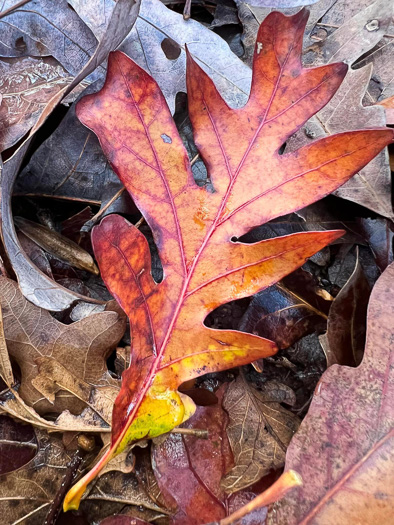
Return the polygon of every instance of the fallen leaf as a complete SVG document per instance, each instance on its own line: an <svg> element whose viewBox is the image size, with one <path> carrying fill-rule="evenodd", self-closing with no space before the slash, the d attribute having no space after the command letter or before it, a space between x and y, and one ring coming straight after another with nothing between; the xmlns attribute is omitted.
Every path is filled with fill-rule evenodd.
<svg viewBox="0 0 394 525"><path fill-rule="evenodd" d="M333 33L323 40L314 44L305 51L304 58L307 64L319 65L337 61L344 61L349 64L353 63L378 43L386 32L390 24L393 13L393 5L385 0L376 0L374 3L369 0L364 8L363 4L358 3L356 9L346 6L345 15L339 26ZM322 20L322 25L328 23L328 27L332 21L327 13ZM336 16L338 16L338 7L336 2L334 5L335 9L331 8L330 12L336 11Z"/></svg>
<svg viewBox="0 0 394 525"><path fill-rule="evenodd" d="M393 515L393 492L392 488L394 424L392 362L393 355L394 277L394 266L392 263L378 280L372 292L368 308L367 342L363 361L359 367L353 368L334 365L324 373L318 385L309 411L298 432L294 437L287 452L286 468L297 468L304 481L303 487L275 505L268 519L269 524L322 524L342 522L347 524L364 523L390 523Z"/></svg>
<svg viewBox="0 0 394 525"><path fill-rule="evenodd" d="M192 436L177 434L172 434L153 444L152 455L152 464L159 488L166 504L171 507L175 501L178 508L172 519L175 525L198 525L220 519L226 516L225 494L220 485L221 479L232 465L233 457L225 431L228 419L220 404L208 407L198 407L194 416L185 424L185 428L203 428L209 430L209 439L205 440Z"/></svg>
<svg viewBox="0 0 394 525"><path fill-rule="evenodd" d="M56 5L50 0L31 0L27 6L22 6L12 11L0 20L0 29L2 36L0 47L0 57L38 57L51 55L72 75L76 75L88 61L97 44L96 38L71 7L66 0L57 0ZM2 3L1 12L16 4L15 0L6 0Z"/></svg>
<svg viewBox="0 0 394 525"><path fill-rule="evenodd" d="M249 245L229 241L241 236L257 225L305 206L331 192L348 179L393 139L393 130L365 130L328 137L293 153L278 156L278 151L290 135L331 98L346 73L346 65L335 64L313 69L303 69L300 61L302 39L307 13L303 11L292 17L272 13L261 26L256 49L252 90L247 106L239 110L229 109L205 72L189 57L188 82L189 110L197 145L207 166L216 191L212 194L194 183L187 155L163 97L153 79L121 52L110 56L106 83L101 91L79 101L77 115L85 125L97 133L104 151L150 226L159 249L165 279L158 285L150 276L150 256L147 241L140 231L120 216L108 216L93 230L92 241L103 279L130 319L133 346L131 366L123 375L122 388L114 406L112 446L100 462L68 493L64 508L75 508L86 486L109 460L132 442L166 433L187 419L195 409L194 403L176 390L182 383L203 374L237 366L274 354L277 349L272 342L241 332L208 329L203 323L208 313L228 301L249 296L273 284L304 263L307 258L339 236L343 232L308 232ZM275 45L273 34L285 35L280 46ZM267 175L262 178L256 176L263 164Z"/></svg>
<svg viewBox="0 0 394 525"><path fill-rule="evenodd" d="M366 325L367 307L371 289L364 273L357 254L356 264L352 274L347 282L335 298L329 311L327 326L327 348L323 347L325 351L327 359L327 366L337 363L341 365L354 366L358 366L362 360L365 344Z"/></svg>
<svg viewBox="0 0 394 525"><path fill-rule="evenodd" d="M300 269L293 273L282 281L255 295L252 300L240 323L239 329L248 332L273 340L277 344L279 349L287 348L306 335L318 331L322 332L326 329L327 317L333 299L328 292L318 286L317 279L307 272Z"/></svg>
<svg viewBox="0 0 394 525"><path fill-rule="evenodd" d="M393 250L394 246L394 226L392 222L386 219L380 218L375 219L365 218L358 218L358 226L360 233L366 240L375 258L375 260L381 272L385 270L387 266L393 262L394 258Z"/></svg>
<svg viewBox="0 0 394 525"><path fill-rule="evenodd" d="M43 310L28 302L20 292L16 283L1 276L0 281L0 301L3 312L4 331L9 353L21 369L21 385L18 394L41 415L47 411L60 413L67 408L74 412L87 405L83 402L78 402L74 395L67 394L59 383L61 378L53 378L50 382L53 386L52 396L47 393L46 397L33 386L41 370L45 364L52 363L56 367L62 366L73 378L79 388L86 388L87 382L90 391L93 387L110 386L114 384L108 372L105 359L121 338L125 329L125 318L113 310L93 315L70 325L64 325L52 317L49 312ZM64 371L59 374L65 382L67 378ZM76 396L81 399L82 395Z"/></svg>
<svg viewBox="0 0 394 525"><path fill-rule="evenodd" d="M6 416L2 415L0 418L0 475L22 468L25 464L32 460L37 451L37 443L34 432L33 427L28 425L24 425Z"/></svg>
<svg viewBox="0 0 394 525"><path fill-rule="evenodd" d="M56 232L41 224L30 221L21 217L15 217L14 221L16 225L24 234L49 253L53 255L60 260L70 265L80 269L85 270L97 275L99 271L91 255L77 244Z"/></svg>
<svg viewBox="0 0 394 525"><path fill-rule="evenodd" d="M0 151L9 148L18 142L33 126L47 103L53 95L71 82L72 78L56 61L44 61L29 57L14 61L10 63L0 61L0 91L1 95L0 116L1 127L0 136Z"/></svg>
<svg viewBox="0 0 394 525"><path fill-rule="evenodd" d="M56 494L60 488L69 465L72 459L72 455L66 451L59 437L50 436L44 431L36 429L38 448L37 453L32 460L20 469L1 477L0 490L0 510L3 516L7 517L7 523L15 525L21 523L41 524L45 522L46 516Z"/></svg>
<svg viewBox="0 0 394 525"><path fill-rule="evenodd" d="M280 403L287 400L282 398L286 391L286 386L275 383L265 384L262 392L255 389L240 375L237 380L229 385L223 399L223 407L228 412L229 422L226 430L234 456L235 465L222 480L221 485L226 492L230 494L254 484L271 471L282 468L285 462L285 456L287 447L300 422L296 415L282 407Z"/></svg>
<svg viewBox="0 0 394 525"><path fill-rule="evenodd" d="M327 134L336 133L348 128L356 129L376 125L385 125L385 117L383 108L376 106L363 107L361 103L372 71L368 65L365 69L349 70L342 85L327 106L308 122L302 131L289 140L289 148L294 149L306 144L313 138L327 136ZM382 151L363 169L341 188L333 193L338 196L358 203L386 217L392 217L390 172L387 151Z"/></svg>
<svg viewBox="0 0 394 525"><path fill-rule="evenodd" d="M213 79L220 92L229 104L235 107L239 107L245 103L250 89L251 73L250 69L230 51L228 44L219 36L198 22L192 19L185 21L181 15L169 9L158 0L142 0L140 12L135 25L119 49L127 54L156 80L166 99L172 113L175 109L175 95L181 91L186 92L186 81L185 77L186 63L185 45L197 62ZM108 12L102 9L101 0L85 2L74 2L75 9L96 35L100 35ZM179 51L179 55L175 58L168 58L162 49L169 40Z"/></svg>
<svg viewBox="0 0 394 525"><path fill-rule="evenodd" d="M75 114L75 104L73 104L57 128L50 136L33 154L28 164L22 171L16 180L14 193L18 195L48 195L63 198L79 200L94 204L104 205L122 188L122 184L112 170L107 160L103 154L96 136L79 122ZM97 90L97 84L93 84L84 91L83 95L89 94Z"/></svg>

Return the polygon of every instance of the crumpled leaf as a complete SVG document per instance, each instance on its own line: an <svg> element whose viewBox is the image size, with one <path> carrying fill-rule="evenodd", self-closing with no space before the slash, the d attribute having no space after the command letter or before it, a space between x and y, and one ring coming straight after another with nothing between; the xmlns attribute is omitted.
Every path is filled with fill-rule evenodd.
<svg viewBox="0 0 394 525"><path fill-rule="evenodd" d="M93 315L70 325L65 325L52 317L49 312L43 310L28 302L20 292L16 283L4 277L0 277L0 301L3 312L4 331L10 356L17 362L21 370L21 385L18 394L41 415L47 411L59 413L66 409L76 413L86 406L85 402L78 402L76 398L83 398L81 390L88 389L85 400L89 398L93 387L115 386L106 366L106 358L121 338L125 329L125 317L114 311L109 311ZM70 386L65 393L68 378L65 371L73 378L78 395L70 395ZM54 377L53 367L60 367L64 368ZM51 388L47 391L48 385L39 384L46 378ZM52 374L47 368L52 368Z"/></svg>
<svg viewBox="0 0 394 525"><path fill-rule="evenodd" d="M356 264L352 274L347 282L335 298L332 305L328 316L326 342L323 346L327 359L327 366L337 363L341 365L354 366L358 366L362 360L365 344L366 324L367 308L369 297L371 292L371 288L361 266L358 255L357 254Z"/></svg>
<svg viewBox="0 0 394 525"><path fill-rule="evenodd" d="M363 361L359 367L353 368L334 365L324 373L318 385L308 413L291 443L287 453L286 468L297 468L304 481L303 487L275 505L268 519L269 524L291 525L300 523L317 525L340 521L344 523L390 523L393 513L392 488L394 424L393 397L393 360L394 266L392 263L379 278L372 292L368 308L367 342Z"/></svg>
<svg viewBox="0 0 394 525"><path fill-rule="evenodd" d="M0 60L0 121L1 125L0 136L0 152L17 143L33 126L47 103L53 95L69 84L72 78L56 61L44 61L30 57L8 63Z"/></svg>
<svg viewBox="0 0 394 525"><path fill-rule="evenodd" d="M273 342L242 332L209 329L202 324L208 313L228 301L249 296L274 283L301 265L305 259L339 236L343 232L309 232L248 245L231 241L236 234L238 238L257 225L305 206L331 192L348 179L393 139L393 130L377 129L345 133L324 139L290 154L278 155L278 151L290 135L331 98L346 73L346 65L335 64L313 69L303 69L300 61L302 39L307 13L302 11L291 18L273 12L261 26L256 48L252 89L248 104L240 110L229 109L205 72L189 57L188 82L189 110L197 145L204 159L216 191L212 194L194 183L187 155L157 84L124 54L117 52L110 56L107 80L102 90L81 100L77 108L78 118L99 136L102 147L151 228L159 250L165 278L159 285L150 276L150 255L146 239L139 230L119 216L108 216L93 230L92 241L103 279L130 319L133 342L131 366L123 375L122 387L113 411L113 438L111 447L94 469L74 486L65 500L65 509L76 507L86 485L110 459L130 443L167 432L187 419L194 411L193 402L176 391L181 383L200 375L243 364L276 352ZM272 37L281 33L280 46ZM258 177L262 165L265 177Z"/></svg>
<svg viewBox="0 0 394 525"><path fill-rule="evenodd" d="M333 299L328 292L317 286L317 280L309 273L301 269L294 272L279 283L255 295L252 300L240 323L239 329L274 340L280 349L288 348L302 337L316 331L325 331L328 313Z"/></svg>
<svg viewBox="0 0 394 525"><path fill-rule="evenodd" d="M186 60L185 46L187 45L190 53L200 66L212 77L220 92L227 102L237 108L245 103L250 89L251 73L250 69L230 51L228 44L219 36L198 22L192 19L185 21L181 15L169 9L158 0L142 0L140 12L135 25L119 49L127 54L156 80L166 99L172 113L175 109L175 95L181 91L186 92L186 82L185 78ZM72 3L77 12L97 36L101 34L109 8L109 4L115 5L113 0L104 1L105 10L101 0L82 2L73 0ZM163 42L170 41L180 52L178 57L171 59L167 58L163 50Z"/></svg>
<svg viewBox="0 0 394 525"><path fill-rule="evenodd" d="M250 486L258 481L272 470L280 469L284 465L286 451L291 439L298 428L300 421L296 415L282 407L280 403L284 402L290 404L295 403L295 395L289 395L289 388L275 382L265 384L262 393L249 385L242 374L234 382L229 385L223 399L223 407L228 412L229 422L226 430L234 456L235 465L222 480L221 485L226 492L230 494Z"/></svg>

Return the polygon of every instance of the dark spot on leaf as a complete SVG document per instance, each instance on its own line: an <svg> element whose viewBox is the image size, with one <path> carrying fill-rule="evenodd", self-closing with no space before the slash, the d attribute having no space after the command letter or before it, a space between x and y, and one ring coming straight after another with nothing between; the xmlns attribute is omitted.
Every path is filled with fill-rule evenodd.
<svg viewBox="0 0 394 525"><path fill-rule="evenodd" d="M166 57L170 60L175 60L179 57L181 53L181 49L177 42L170 38L166 38L161 42L161 46L164 53Z"/></svg>

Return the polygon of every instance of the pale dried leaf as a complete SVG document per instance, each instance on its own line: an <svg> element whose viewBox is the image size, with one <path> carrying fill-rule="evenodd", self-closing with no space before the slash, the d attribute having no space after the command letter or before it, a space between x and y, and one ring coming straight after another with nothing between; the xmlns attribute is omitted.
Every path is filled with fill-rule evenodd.
<svg viewBox="0 0 394 525"><path fill-rule="evenodd" d="M278 397L281 393L277 383L274 389L268 389L264 392L259 392L247 383L244 378L240 375L237 380L230 384L223 400L223 406L228 413L230 422L227 428L227 433L234 456L235 465L224 477L221 484L227 493L232 493L252 485L273 469L279 469L284 465L286 450L289 443L299 424L299 418L282 407L283 397ZM282 390L287 388L282 384Z"/></svg>

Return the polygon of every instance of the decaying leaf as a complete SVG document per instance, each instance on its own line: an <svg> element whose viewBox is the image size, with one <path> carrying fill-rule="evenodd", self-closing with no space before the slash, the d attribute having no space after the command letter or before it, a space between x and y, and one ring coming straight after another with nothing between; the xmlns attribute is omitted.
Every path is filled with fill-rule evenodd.
<svg viewBox="0 0 394 525"><path fill-rule="evenodd" d="M59 437L50 436L44 431L36 429L36 433L38 444L38 451L34 458L22 468L0 478L0 510L3 516L7 516L7 523L15 525L19 523L30 523L34 524L43 523L54 498L61 485L73 455L66 451Z"/></svg>
<svg viewBox="0 0 394 525"><path fill-rule="evenodd" d="M174 503L178 508L174 514L173 521L175 525L198 525L221 519L226 516L226 496L220 484L221 479L233 464L233 457L225 431L228 420L227 416L221 405L217 404L209 407L198 407L195 415L185 424L185 428L203 428L209 430L209 439L203 440L196 437L179 434L171 434L167 437L160 438L153 446L152 455L152 463L161 494L167 505L171 507Z"/></svg>
<svg viewBox="0 0 394 525"><path fill-rule="evenodd" d="M53 95L62 89L65 85L69 84L72 78L67 73L56 61L44 61L30 57L19 60L9 63L0 61L0 91L1 95L0 116L1 129L0 134L0 151L7 149L19 141L32 127L45 107L46 103L51 99Z"/></svg>
<svg viewBox="0 0 394 525"><path fill-rule="evenodd" d="M262 393L249 385L241 374L237 380L230 384L223 398L223 406L229 415L229 423L227 427L227 433L234 456L235 465L222 480L221 484L225 491L230 494L252 485L272 470L280 469L285 464L285 456L287 447L300 422L296 415L282 407L280 403L287 400L286 387L274 382L266 384Z"/></svg>
<svg viewBox="0 0 394 525"><path fill-rule="evenodd" d="M114 311L109 311L93 315L70 325L65 325L52 317L49 312L41 309L30 303L24 298L15 282L1 276L0 281L0 301L3 312L4 331L10 357L17 362L21 370L21 385L18 394L41 415L47 411L58 413L68 409L75 413L85 407L93 387L115 386L106 366L106 358L124 334L125 324L124 316ZM85 400L81 391L87 388L89 392ZM66 384L72 377L74 387ZM43 383L43 378L47 378L47 384ZM78 402L78 398L85 401ZM73 387L75 392L71 394Z"/></svg>
<svg viewBox="0 0 394 525"><path fill-rule="evenodd" d="M90 203L99 204L104 204L123 187L119 180L113 172L107 160L103 154L96 136L79 122L75 114L75 105L73 105L57 128L51 135L34 153L28 164L22 171L16 180L14 193L18 194L47 195L63 198L83 200ZM90 94L98 87L94 84L85 89L84 94Z"/></svg>
<svg viewBox="0 0 394 525"><path fill-rule="evenodd" d="M322 345L327 357L327 367L335 363L351 366L358 366L362 360L365 344L367 307L371 289L357 255L356 265L352 274L347 282L342 288L334 300L329 313L327 325L327 345Z"/></svg>
<svg viewBox="0 0 394 525"><path fill-rule="evenodd" d="M21 217L15 217L14 221L16 225L24 234L49 253L55 256L60 260L82 270L85 270L97 275L99 273L98 269L89 253L74 242L43 225L28 220Z"/></svg>
<svg viewBox="0 0 394 525"><path fill-rule="evenodd" d="M119 216L108 216L92 232L92 241L103 279L130 319L133 346L130 367L123 375L122 387L114 407L112 445L94 469L76 484L66 497L64 509L76 508L86 486L114 455L118 454L130 443L167 432L191 416L195 408L191 400L177 391L181 383L203 374L237 366L275 353L276 347L272 342L241 332L208 329L203 323L208 313L227 301L249 296L273 284L301 265L305 259L339 236L342 232L308 232L247 245L233 241L255 226L300 208L330 193L368 163L394 136L390 129L360 130L327 137L289 154L278 155L280 147L302 124L329 101L345 76L347 68L344 64L333 64L313 69L303 69L301 62L302 37L308 13L301 11L290 18L273 12L261 26L256 46L252 87L248 103L240 110L230 109L220 96L212 81L190 56L187 77L190 115L198 148L207 166L215 191L211 193L195 184L186 153L162 94L154 80L122 53L116 52L110 56L106 83L101 91L80 101L76 110L80 120L97 134L104 151L150 226L160 253L165 278L158 285L150 275L150 254L146 239L138 229Z"/></svg>
<svg viewBox="0 0 394 525"><path fill-rule="evenodd" d="M338 516L343 523L390 523L394 512L392 475L393 469L394 412L393 369L392 364L394 349L393 345L394 287L394 266L392 263L378 280L372 292L368 309L368 323L366 348L363 361L357 369L334 365L324 373L318 385L309 411L287 452L286 467L296 468L304 480L303 488L287 497L275 506L267 523L284 525L297 524L324 524L337 522Z"/></svg>
<svg viewBox="0 0 394 525"><path fill-rule="evenodd" d="M34 457L37 451L37 443L33 428L29 425L22 424L6 416L2 415L0 418L0 476L22 467Z"/></svg>
<svg viewBox="0 0 394 525"><path fill-rule="evenodd" d="M274 340L280 349L288 348L303 336L316 331L325 331L328 313L333 299L328 292L317 286L317 280L309 273L301 269L294 272L279 283L255 295L252 300L240 323L239 329Z"/></svg>
<svg viewBox="0 0 394 525"><path fill-rule="evenodd" d="M51 0L31 0L28 6L22 6L12 11L0 20L0 29L2 37L0 45L0 57L20 57L29 56L36 57L52 55L71 75L76 75L86 63L94 52L97 42L93 34L72 9L66 0L58 0L55 5ZM16 4L15 0L5 0L1 6L1 12Z"/></svg>

